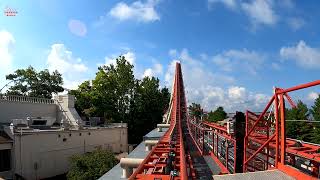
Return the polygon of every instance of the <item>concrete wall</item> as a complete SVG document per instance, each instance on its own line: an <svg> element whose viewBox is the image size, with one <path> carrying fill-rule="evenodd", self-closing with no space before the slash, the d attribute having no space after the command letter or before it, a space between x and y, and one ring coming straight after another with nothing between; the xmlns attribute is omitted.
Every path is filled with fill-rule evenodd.
<svg viewBox="0 0 320 180"><path fill-rule="evenodd" d="M127 128L123 127L118 127L116 128L106 128L91 130L78 130L70 131L48 132L43 132L27 134L20 136L18 132L15 136L14 148L15 150L15 172L27 179L38 179L50 177L65 173L69 170L69 158L75 154L82 154L86 152L90 152L99 147L106 149L110 149L114 152L118 153L123 152L127 152L128 145L127 134ZM66 141L62 141L65 137Z"/></svg>
<svg viewBox="0 0 320 180"><path fill-rule="evenodd" d="M69 95L59 96L55 97L55 102L57 105L57 111L58 109L57 118L58 122L65 122L63 123L65 126L69 126L68 125L72 128L77 129L82 125L82 121L81 118L77 112L75 108L75 97L72 95L71 95L67 94Z"/></svg>
<svg viewBox="0 0 320 180"><path fill-rule="evenodd" d="M12 119L26 119L26 117L47 117L56 118L57 110L57 106L54 104L44 104L36 103L24 102L4 101L0 100L0 122L3 123L10 123Z"/></svg>

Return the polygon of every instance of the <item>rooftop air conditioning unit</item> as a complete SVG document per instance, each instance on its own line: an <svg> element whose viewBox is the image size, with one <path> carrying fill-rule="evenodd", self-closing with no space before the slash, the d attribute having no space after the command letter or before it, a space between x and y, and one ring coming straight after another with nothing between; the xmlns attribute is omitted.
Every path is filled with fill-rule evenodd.
<svg viewBox="0 0 320 180"><path fill-rule="evenodd" d="M12 125L15 126L28 126L28 120L26 119L12 119Z"/></svg>

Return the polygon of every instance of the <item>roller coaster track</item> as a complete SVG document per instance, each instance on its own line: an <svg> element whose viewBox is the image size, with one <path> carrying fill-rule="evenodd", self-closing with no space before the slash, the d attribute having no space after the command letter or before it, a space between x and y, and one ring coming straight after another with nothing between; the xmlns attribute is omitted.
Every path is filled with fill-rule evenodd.
<svg viewBox="0 0 320 180"><path fill-rule="evenodd" d="M183 139L183 127L186 127L182 124L187 122L186 102L183 83L181 68L180 63L176 63L176 72L174 78L174 82L172 96L170 104L171 109L169 110L170 114L168 116L170 119L170 126L169 128L159 141L157 145L154 146L148 155L141 164L136 170L130 177L129 179L156 179L158 178L163 180L170 179L180 179L185 180L190 178L192 179L194 174L192 168L192 163L190 159L190 155L185 153L185 147Z"/></svg>
<svg viewBox="0 0 320 180"><path fill-rule="evenodd" d="M176 67L172 92L166 122L170 122L170 126L162 137L135 171L129 178L131 180L138 179L167 180L208 179L212 179L213 173L204 160L205 155L211 157L220 168L219 174L223 174L247 172L262 171L270 169L278 169L293 177L300 179L316 179L320 177L319 173L320 157L320 145L308 143L292 139L286 138L285 131L285 98L291 106L295 107L294 103L288 94L290 92L314 86L320 85L320 80L286 89L276 88L272 97L262 113L255 113L248 111L244 114L238 111L233 118L234 126L234 132L229 131L231 127L215 123L204 122L200 123L195 120L189 118L187 114L187 107L181 67L180 63L176 63Z"/></svg>

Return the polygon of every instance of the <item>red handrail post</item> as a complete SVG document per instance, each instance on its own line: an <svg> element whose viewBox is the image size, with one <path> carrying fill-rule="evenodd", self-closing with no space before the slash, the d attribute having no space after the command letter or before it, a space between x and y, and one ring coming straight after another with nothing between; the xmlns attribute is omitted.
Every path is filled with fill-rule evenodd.
<svg viewBox="0 0 320 180"><path fill-rule="evenodd" d="M276 128L275 133L276 143L276 147L275 152L276 150L275 157L275 167L278 168L278 164L279 152L279 120L278 103L278 96L276 92L277 90L277 88L275 88L274 91L275 94L273 95L275 96L274 103L274 108L275 118Z"/></svg>
<svg viewBox="0 0 320 180"><path fill-rule="evenodd" d="M280 112L281 120L280 118L281 124L281 152L280 156L281 161L280 161L283 165L285 164L286 148L286 140L285 123L285 105L284 98L283 94L280 94Z"/></svg>
<svg viewBox="0 0 320 180"><path fill-rule="evenodd" d="M243 172L246 172L246 165L247 167L246 162L247 157L246 148L248 144L247 140L248 142L248 111L246 111L246 116L245 120L246 118L245 126L245 130L244 145L244 154L243 163L244 161L243 166Z"/></svg>
<svg viewBox="0 0 320 180"><path fill-rule="evenodd" d="M202 133L202 151L201 155L204 155L204 137L205 133L204 129L201 129Z"/></svg>

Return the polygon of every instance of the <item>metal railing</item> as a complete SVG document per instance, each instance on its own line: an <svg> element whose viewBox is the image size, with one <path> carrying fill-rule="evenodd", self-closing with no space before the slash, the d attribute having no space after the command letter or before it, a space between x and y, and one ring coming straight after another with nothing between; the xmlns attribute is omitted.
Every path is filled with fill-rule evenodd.
<svg viewBox="0 0 320 180"><path fill-rule="evenodd" d="M54 104L54 100L53 99L41 98L32 97L24 96L12 95L8 95L0 94L0 101L4 101L19 102L37 103L42 104Z"/></svg>

